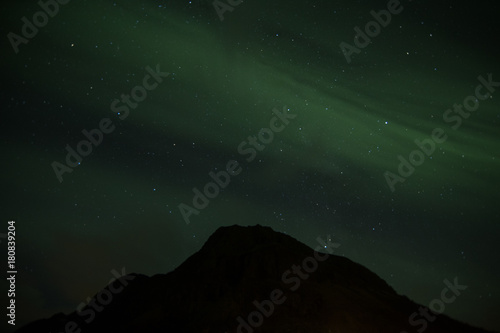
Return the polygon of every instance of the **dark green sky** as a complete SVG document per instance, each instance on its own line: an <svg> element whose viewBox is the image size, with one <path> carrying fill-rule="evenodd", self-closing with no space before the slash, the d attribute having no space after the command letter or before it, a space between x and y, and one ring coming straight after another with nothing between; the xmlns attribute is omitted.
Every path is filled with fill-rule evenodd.
<svg viewBox="0 0 500 333"><path fill-rule="evenodd" d="M167 273L193 254L219 226L263 224L286 233L315 248L315 238L329 234L341 245L338 252L376 272L400 293L426 305L444 289L443 280L457 278L469 287L454 303L447 306L445 314L475 325L500 330L496 311L500 302L498 237L500 232L498 203L499 163L500 86L490 93L456 130L442 118L446 111L475 93L479 75L500 82L497 41L499 5L492 1L462 9L450 1L401 1L402 11L348 63L339 46L343 42L354 45L355 29L374 19L369 12L388 8L386 1L246 1L237 6L220 20L210 1L70 1L15 53L7 33L21 34L23 15L31 19L40 8L35 1L8 3L2 12L2 161L1 233L6 231L8 219L17 221L18 325L60 311L69 312L108 283L113 268L146 274ZM186 223L177 206L182 203L192 205L193 187L200 189L211 180L208 173L222 171L230 160L238 161L242 170L210 204ZM412 174L392 192L383 174L387 171L398 174L398 154L408 159L418 140L429 139L435 128L441 128L447 136ZM79 142L106 117L115 127L71 173L65 173L60 183L51 165L54 161L65 163L66 144L75 149ZM250 163L237 147L266 126L284 106L295 116ZM170 73L122 120L111 108L112 102L143 83L148 67Z"/></svg>

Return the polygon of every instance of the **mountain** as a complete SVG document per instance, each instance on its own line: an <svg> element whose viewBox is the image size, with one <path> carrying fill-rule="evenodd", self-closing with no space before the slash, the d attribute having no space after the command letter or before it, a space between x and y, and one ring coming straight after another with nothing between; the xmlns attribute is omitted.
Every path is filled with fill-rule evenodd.
<svg viewBox="0 0 500 333"><path fill-rule="evenodd" d="M50 318L36 321L19 329L18 333L62 332L69 333L92 332L189 332L204 333L227 332L250 333L254 332L335 333L408 332L445 333L486 333L487 331L471 327L442 315L435 315L427 309L398 294L383 280L366 268L346 258L334 255L337 244L319 239L317 250L321 248L324 252L317 252L289 236L275 231L268 227L256 226L248 227L233 226L219 228L207 241L201 249L172 272L150 276L132 274L119 277L96 295L93 300L78 313L57 314ZM460 293L459 288L450 288L447 297L452 298L454 293ZM411 316L413 326L408 322Z"/></svg>

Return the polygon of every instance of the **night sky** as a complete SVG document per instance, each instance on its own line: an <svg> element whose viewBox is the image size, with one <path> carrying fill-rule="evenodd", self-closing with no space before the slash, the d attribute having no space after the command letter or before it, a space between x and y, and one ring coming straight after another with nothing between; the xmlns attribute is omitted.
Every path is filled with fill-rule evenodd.
<svg viewBox="0 0 500 333"><path fill-rule="evenodd" d="M152 275L171 271L196 251L219 226L265 224L314 248L316 238L329 236L341 246L335 252L362 264L383 278L399 293L425 305L440 295L446 278L469 286L453 303L446 306L446 315L479 326L499 330L498 311L500 307L499 198L500 54L498 44L499 2L486 1L461 8L452 1L401 1L385 27L369 31L371 42L355 37L357 26L366 35L365 25L374 19L370 11L388 10L388 1L236 1L219 16L211 1L105 1L69 1L44 23L32 37L24 39L22 28L42 7L35 1L13 1L3 5L1 26L2 190L0 232L6 233L8 220L16 220L17 306L16 326L59 312L69 312L109 283L113 269ZM208 185L208 200L192 198L214 179L210 174L219 176L219 186ZM65 157L78 147L87 156L70 158L71 170ZM1 258L7 258L6 240L1 238ZM2 327L12 330L2 311ZM85 133L98 143L85 145ZM5 280L0 285L4 296L8 287Z"/></svg>

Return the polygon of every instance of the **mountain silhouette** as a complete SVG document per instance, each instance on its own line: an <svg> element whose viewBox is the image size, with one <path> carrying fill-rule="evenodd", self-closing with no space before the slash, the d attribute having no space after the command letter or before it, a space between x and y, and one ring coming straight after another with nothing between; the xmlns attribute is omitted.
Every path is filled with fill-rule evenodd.
<svg viewBox="0 0 500 333"><path fill-rule="evenodd" d="M326 239L318 239L317 252L286 234L275 232L270 228L257 225L250 227L233 226L219 228L198 251L172 272L149 277L141 274L131 274L119 277L96 295L91 303L68 315L60 313L48 319L37 320L19 329L17 333L138 332L214 333L223 332L251 333L256 332L333 333L379 332L460 333L486 333L487 331L464 324L443 315L435 314L425 307L397 294L386 282L366 268L344 257L335 255L335 245ZM451 298L461 291L450 288L447 298ZM447 281L452 284L457 281Z"/></svg>

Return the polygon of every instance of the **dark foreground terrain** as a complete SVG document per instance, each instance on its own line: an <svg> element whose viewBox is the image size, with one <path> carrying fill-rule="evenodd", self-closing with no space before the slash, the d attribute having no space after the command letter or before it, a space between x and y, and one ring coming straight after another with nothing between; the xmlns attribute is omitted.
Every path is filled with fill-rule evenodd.
<svg viewBox="0 0 500 333"><path fill-rule="evenodd" d="M353 332L377 332L476 333L487 331L471 327L442 315L435 315L429 310L396 293L388 284L366 268L343 257L334 255L337 245L326 240L319 240L317 250L321 248L322 253L317 252L289 236L261 226L249 227L232 226L219 228L199 251L172 272L150 277L138 274L131 274L117 279L96 295L93 301L78 313L57 314L50 318L36 321L18 330L17 333L82 332L236 332L244 333L259 332L349 333ZM453 298L453 290L449 290L446 297Z"/></svg>

